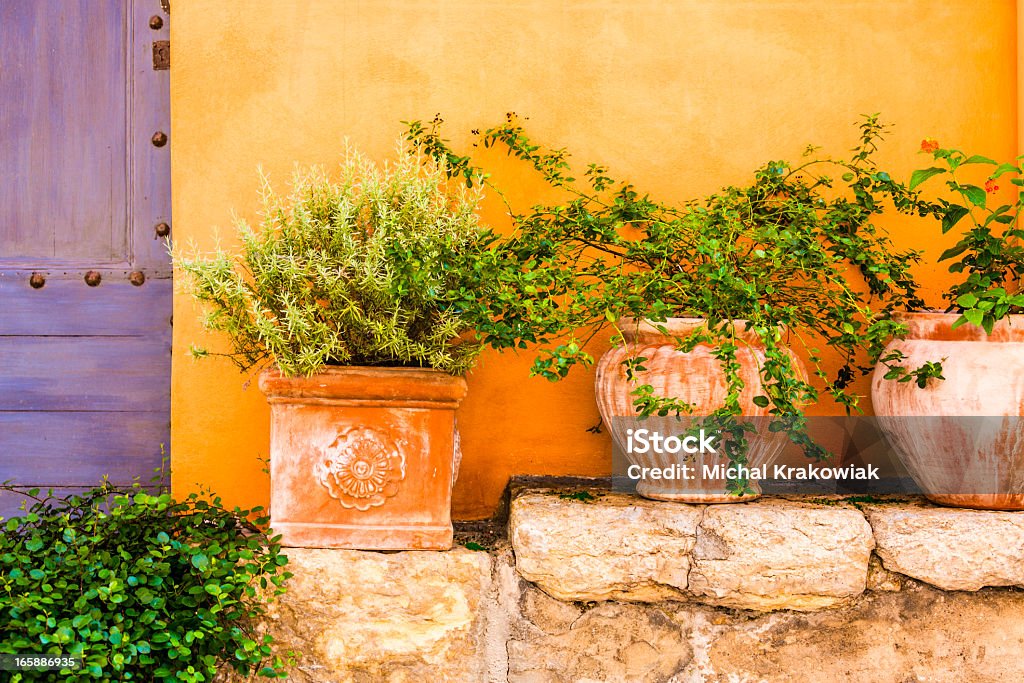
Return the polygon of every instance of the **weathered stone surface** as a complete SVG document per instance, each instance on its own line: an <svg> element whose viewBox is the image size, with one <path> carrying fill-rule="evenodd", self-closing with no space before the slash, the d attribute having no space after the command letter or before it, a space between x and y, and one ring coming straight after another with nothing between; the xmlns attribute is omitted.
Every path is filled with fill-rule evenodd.
<svg viewBox="0 0 1024 683"><path fill-rule="evenodd" d="M684 598L690 566L690 554L696 541L696 529L703 507L655 501L619 494L604 494L594 503L562 498L552 492L525 492L514 499L511 506L510 533L519 573L554 597L570 601L624 600L649 602Z"/></svg>
<svg viewBox="0 0 1024 683"><path fill-rule="evenodd" d="M900 574L886 570L876 554L872 554L869 565L867 580L867 590L893 592L901 590L904 586L906 580L904 576Z"/></svg>
<svg viewBox="0 0 1024 683"><path fill-rule="evenodd" d="M539 610L542 625L532 620L538 618L537 605L557 601L529 586L525 589L523 603L534 608L523 612L526 626L536 624L538 628L520 628L517 636L508 643L508 683L574 683L588 681L631 681L647 683L666 681L685 666L692 656L691 646L677 625L655 606L610 602L581 613L576 619L555 629L547 618L551 611L549 606Z"/></svg>
<svg viewBox="0 0 1024 683"><path fill-rule="evenodd" d="M555 599L522 577L509 548L500 544L492 554L467 551L382 553L335 550L289 550L294 578L287 593L273 606L263 627L275 635L281 651L294 651L298 659L289 679L300 683L460 681L488 683L584 683L634 681L657 683L815 683L838 680L850 683L983 683L1024 680L1024 591L1012 588L946 592L885 569L873 554L860 512L839 502L821 507L791 500L769 499L750 504L691 508L610 495L589 503L534 493L527 494L549 520L529 547L544 548L560 539L587 551L585 561L598 562L606 552L615 559L603 566L605 586L620 580L630 558L648 557L620 534L620 548L596 537L593 521L633 520L632 532L666 510L699 513L677 524L695 529L693 540L658 559L693 558L685 590L673 585L669 599L654 603L602 601L595 606ZM893 516L902 505L910 517L944 511L931 506L899 504L864 506L869 515ZM680 598L707 587L720 591L698 598L728 606L755 606L756 611L739 612ZM646 589L651 576L671 575L669 568L653 563L630 579ZM829 604L832 609L807 612L779 610L778 594L798 610ZM641 548L663 547L674 536L663 530ZM580 569L570 579L597 581ZM1018 543L1009 531L1002 533L1007 544ZM859 549L843 555L842 547Z"/></svg>
<svg viewBox="0 0 1024 683"><path fill-rule="evenodd" d="M863 506L877 542L877 551L886 569L918 579L947 590L977 590L985 586L1024 585L1024 512L1007 512L944 508L915 503Z"/></svg>
<svg viewBox="0 0 1024 683"><path fill-rule="evenodd" d="M517 587L522 592L519 601L519 613L535 626L548 634L555 634L567 631L583 615L584 610L575 603L570 603L555 599L540 590L527 590Z"/></svg>
<svg viewBox="0 0 1024 683"><path fill-rule="evenodd" d="M836 605L861 593L866 587L868 563L873 545L870 527L857 509L839 505L815 505L789 500L764 500L749 504L696 506L651 501L619 494L608 494L593 503L563 498L548 492L527 492L513 500L510 527L519 573L558 599L574 601L622 600L642 602L694 598L716 605L765 611L779 609L811 610Z"/></svg>
<svg viewBox="0 0 1024 683"><path fill-rule="evenodd" d="M821 683L825 682L862 683L998 683L1024 680L1024 593L1005 589L971 593L946 593L919 584L897 592L871 592L847 607L808 614L780 612L748 620L729 615L713 624L711 615L699 613L689 638L696 643L694 661L676 680L697 683Z"/></svg>
<svg viewBox="0 0 1024 683"><path fill-rule="evenodd" d="M289 569L294 573L286 593L270 606L266 625L282 653L293 649L299 658L288 680L301 682L428 681L484 681L483 673L481 604L489 595L493 558L485 553L459 549L448 552L423 552L383 553L340 550L288 549Z"/></svg>
<svg viewBox="0 0 1024 683"><path fill-rule="evenodd" d="M765 611L780 609L815 610L847 601L865 591L869 558L874 544L869 526L860 512L851 507L815 505L788 500L768 499L749 504L710 506L699 524L688 588L703 601L716 605Z"/></svg>
<svg viewBox="0 0 1024 683"><path fill-rule="evenodd" d="M994 589L977 593L947 593L919 584L911 584L898 592L869 592L843 607L811 613L781 611L766 614L738 613L693 603L668 602L657 605L608 602L588 610L572 607L577 617L568 622L552 621L552 613L570 617L561 604L526 582L519 583L521 612L511 615L514 624L508 640L508 682L543 683L643 681L673 683L909 683L913 682L982 683L1021 680L1024 673L1024 592Z"/></svg>

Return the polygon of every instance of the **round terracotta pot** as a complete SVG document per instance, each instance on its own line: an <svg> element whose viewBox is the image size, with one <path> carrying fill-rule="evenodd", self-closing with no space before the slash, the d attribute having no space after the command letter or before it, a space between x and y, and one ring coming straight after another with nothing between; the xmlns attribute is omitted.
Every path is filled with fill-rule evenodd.
<svg viewBox="0 0 1024 683"><path fill-rule="evenodd" d="M451 491L456 472L457 436L454 413L467 391L465 380L439 371L423 369L360 367L331 367L311 377L286 377L276 370L263 371L258 382L271 408L270 470L271 474L271 525L285 546L377 550L445 550L452 546Z"/></svg>
<svg viewBox="0 0 1024 683"><path fill-rule="evenodd" d="M877 366L872 382L872 401L879 425L903 464L928 498L937 504L984 509L1024 510L1024 371L1024 315L1013 315L996 323L991 335L970 324L952 330L959 313L905 313L900 319L910 328L906 339L894 339L885 351L898 350L904 354L903 366L918 367L929 361L941 361L945 380L929 382L927 388L919 388L914 382L902 383L884 379L885 366Z"/></svg>
<svg viewBox="0 0 1024 683"><path fill-rule="evenodd" d="M636 415L631 392L638 386L650 384L657 396L677 398L695 405L694 415L707 415L723 405L727 394L725 375L713 354L714 346L699 343L689 354L678 351L673 337L663 335L652 322L623 319L620 324L626 343L612 348L602 356L597 367L595 390L598 406L604 422L620 450L634 466L664 468L671 467L687 457L681 453L630 453L627 447L630 431L664 424L670 430L674 418L640 418ZM769 409L753 404L754 397L764 394L759 368L765 360L765 348L757 335L744 329L745 321L737 320L735 324L739 348L736 355L744 385L740 398L744 417L751 418L759 431L748 435L748 465L752 467L770 465L785 446L788 437L783 433L772 433L767 430ZM727 493L727 477L709 477L697 476L693 478L655 481L646 478L637 482L637 493L646 498L692 503L732 503L753 500L760 496L758 482L751 480L750 484L758 493L740 496ZM706 325L701 318L672 318L661 324L672 335L683 338ZM635 373L635 380L628 380L623 361L633 357L643 357L644 371ZM707 455L690 455L690 463L699 474L704 463L713 464ZM790 354L799 373L805 378L807 373L799 359ZM717 462L726 463L722 456Z"/></svg>

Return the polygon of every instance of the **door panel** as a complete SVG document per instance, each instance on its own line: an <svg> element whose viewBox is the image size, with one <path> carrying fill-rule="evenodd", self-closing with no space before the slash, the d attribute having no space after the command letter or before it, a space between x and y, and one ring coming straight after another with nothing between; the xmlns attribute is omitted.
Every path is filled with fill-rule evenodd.
<svg viewBox="0 0 1024 683"><path fill-rule="evenodd" d="M166 304L171 294L170 279L151 279L138 288L124 280L125 274L112 282L104 281L97 287L86 287L79 276L61 279L51 275L43 288L33 290L27 277L6 275L0 271L0 301L4 301L4 308L0 313L0 337L13 335L142 336L168 330L171 312ZM128 316L122 315L125 310L132 312Z"/></svg>
<svg viewBox="0 0 1024 683"><path fill-rule="evenodd" d="M132 411L123 413L104 411L82 412L0 412L0 452L23 452L26 456L20 468L20 475L27 482L59 481L67 485L92 486L99 482L105 473L136 470L143 481L149 481L151 471L144 468L159 464L161 439L165 438L160 424L144 414Z"/></svg>
<svg viewBox="0 0 1024 683"><path fill-rule="evenodd" d="M105 135L114 125L123 129L127 109L125 67L125 8L118 3L89 0L34 1L6 0L0 4L0 25L4 34L0 44L0 88L6 105L0 108L0 129L3 133L3 155L0 160L0 254L29 258L58 259L94 259L99 263L121 261L126 251L126 136Z"/></svg>
<svg viewBox="0 0 1024 683"><path fill-rule="evenodd" d="M169 353L168 341L164 338L114 337L68 337L0 337L0 364L5 370L0 376L0 411L46 411L55 410L78 411L127 411L140 410L165 412L169 410L169 377L156 377L153 367L164 367Z"/></svg>
<svg viewBox="0 0 1024 683"><path fill-rule="evenodd" d="M154 42L166 41L170 18L157 0L0 0L0 211L0 481L69 491L99 483L104 475L114 482L149 481L169 447L171 269L163 237L170 222L170 142L154 133L169 133L169 71L154 69ZM0 515L10 514L18 498L0 493Z"/></svg>

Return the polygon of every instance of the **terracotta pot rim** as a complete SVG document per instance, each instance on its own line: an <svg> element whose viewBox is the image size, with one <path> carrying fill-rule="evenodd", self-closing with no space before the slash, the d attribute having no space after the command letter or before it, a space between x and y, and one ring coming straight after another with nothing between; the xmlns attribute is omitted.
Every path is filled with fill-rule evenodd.
<svg viewBox="0 0 1024 683"><path fill-rule="evenodd" d="M392 366L336 365L326 365L309 377L299 376L299 378L310 379L323 375L339 375L356 374L365 372L395 374L407 374L422 373L426 375L450 377L454 379L461 379L461 376L451 374L434 368L418 367ZM259 374L268 373L275 374L285 377L291 377L284 374L277 366L262 369Z"/></svg>
<svg viewBox="0 0 1024 683"><path fill-rule="evenodd" d="M665 323L653 323L651 318L620 317L618 321L620 325L633 324L638 320L643 324L667 324L671 323L682 324L703 324L708 319L704 317L682 316L680 317L668 317ZM746 323L748 319L742 318L737 319L729 319L735 323Z"/></svg>
<svg viewBox="0 0 1024 683"><path fill-rule="evenodd" d="M628 341L660 341L668 338L656 327L660 325L665 327L671 335L682 336L689 334L695 330L706 326L707 319L700 317L669 317L663 322L655 322L647 318L640 319L631 317L623 317L618 320L618 324L622 331L623 337ZM749 344L762 345L763 341L754 331L746 329L747 319L730 319L736 328L736 336ZM783 334L787 330L782 328Z"/></svg>
<svg viewBox="0 0 1024 683"><path fill-rule="evenodd" d="M284 375L278 368L269 368L260 372L258 381L261 391L270 399L298 399L354 400L441 403L459 403L467 393L466 379L433 369L363 366L329 366L309 377L292 377Z"/></svg>
<svg viewBox="0 0 1024 683"><path fill-rule="evenodd" d="M944 309L918 309L911 311L896 311L893 313L894 317L905 316L958 316L960 313L947 311ZM1016 318L1024 318L1024 313L1020 313L1016 314L1011 314L1005 317Z"/></svg>
<svg viewBox="0 0 1024 683"><path fill-rule="evenodd" d="M893 314L893 319L906 325L908 329L906 340L927 340L961 342L1024 342L1024 314L1011 314L996 322L991 334L986 333L983 329L968 323L953 330L952 326L960 317L960 312L930 311L898 312Z"/></svg>

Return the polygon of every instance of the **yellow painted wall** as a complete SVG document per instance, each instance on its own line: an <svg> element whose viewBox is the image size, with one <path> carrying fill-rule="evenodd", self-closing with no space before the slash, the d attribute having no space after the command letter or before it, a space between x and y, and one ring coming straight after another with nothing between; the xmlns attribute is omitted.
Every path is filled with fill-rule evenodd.
<svg viewBox="0 0 1024 683"><path fill-rule="evenodd" d="M282 184L294 163L334 162L345 137L372 156L383 159L402 130L399 120L444 115L456 146L469 142L469 128L496 124L509 109L530 116L527 126L539 140L568 147L580 161L599 161L664 198L690 198L727 183L744 182L759 163L772 158L793 158L811 141L841 155L856 142L852 124L860 113L879 112L896 127L880 159L904 175L926 160L914 153L925 135L990 156L1008 158L1017 152L1017 20L1015 0L634 0L630 1L470 0L345 1L339 0L174 0L172 17L172 151L174 238L211 246L215 226L228 229L232 211L252 218L259 164ZM581 371L558 385L526 377L531 357L487 354L470 378L470 395L459 415L465 455L454 504L456 518L490 515L510 474L518 473L602 475L611 467L609 439L584 431L599 419L592 395L592 375ZM175 298L172 403L173 485L179 494L202 482L237 504L266 503L269 485L260 460L268 454L268 412L260 392L226 362L188 359L189 343L206 343L190 299ZM906 222L895 225L898 242L939 252L932 228ZM516 182L520 169L504 164L495 178L505 186ZM942 283L941 269L931 266L921 275L932 288ZM499 226L504 220L496 204L488 207L485 218ZM533 189L526 185L513 194L524 200Z"/></svg>

